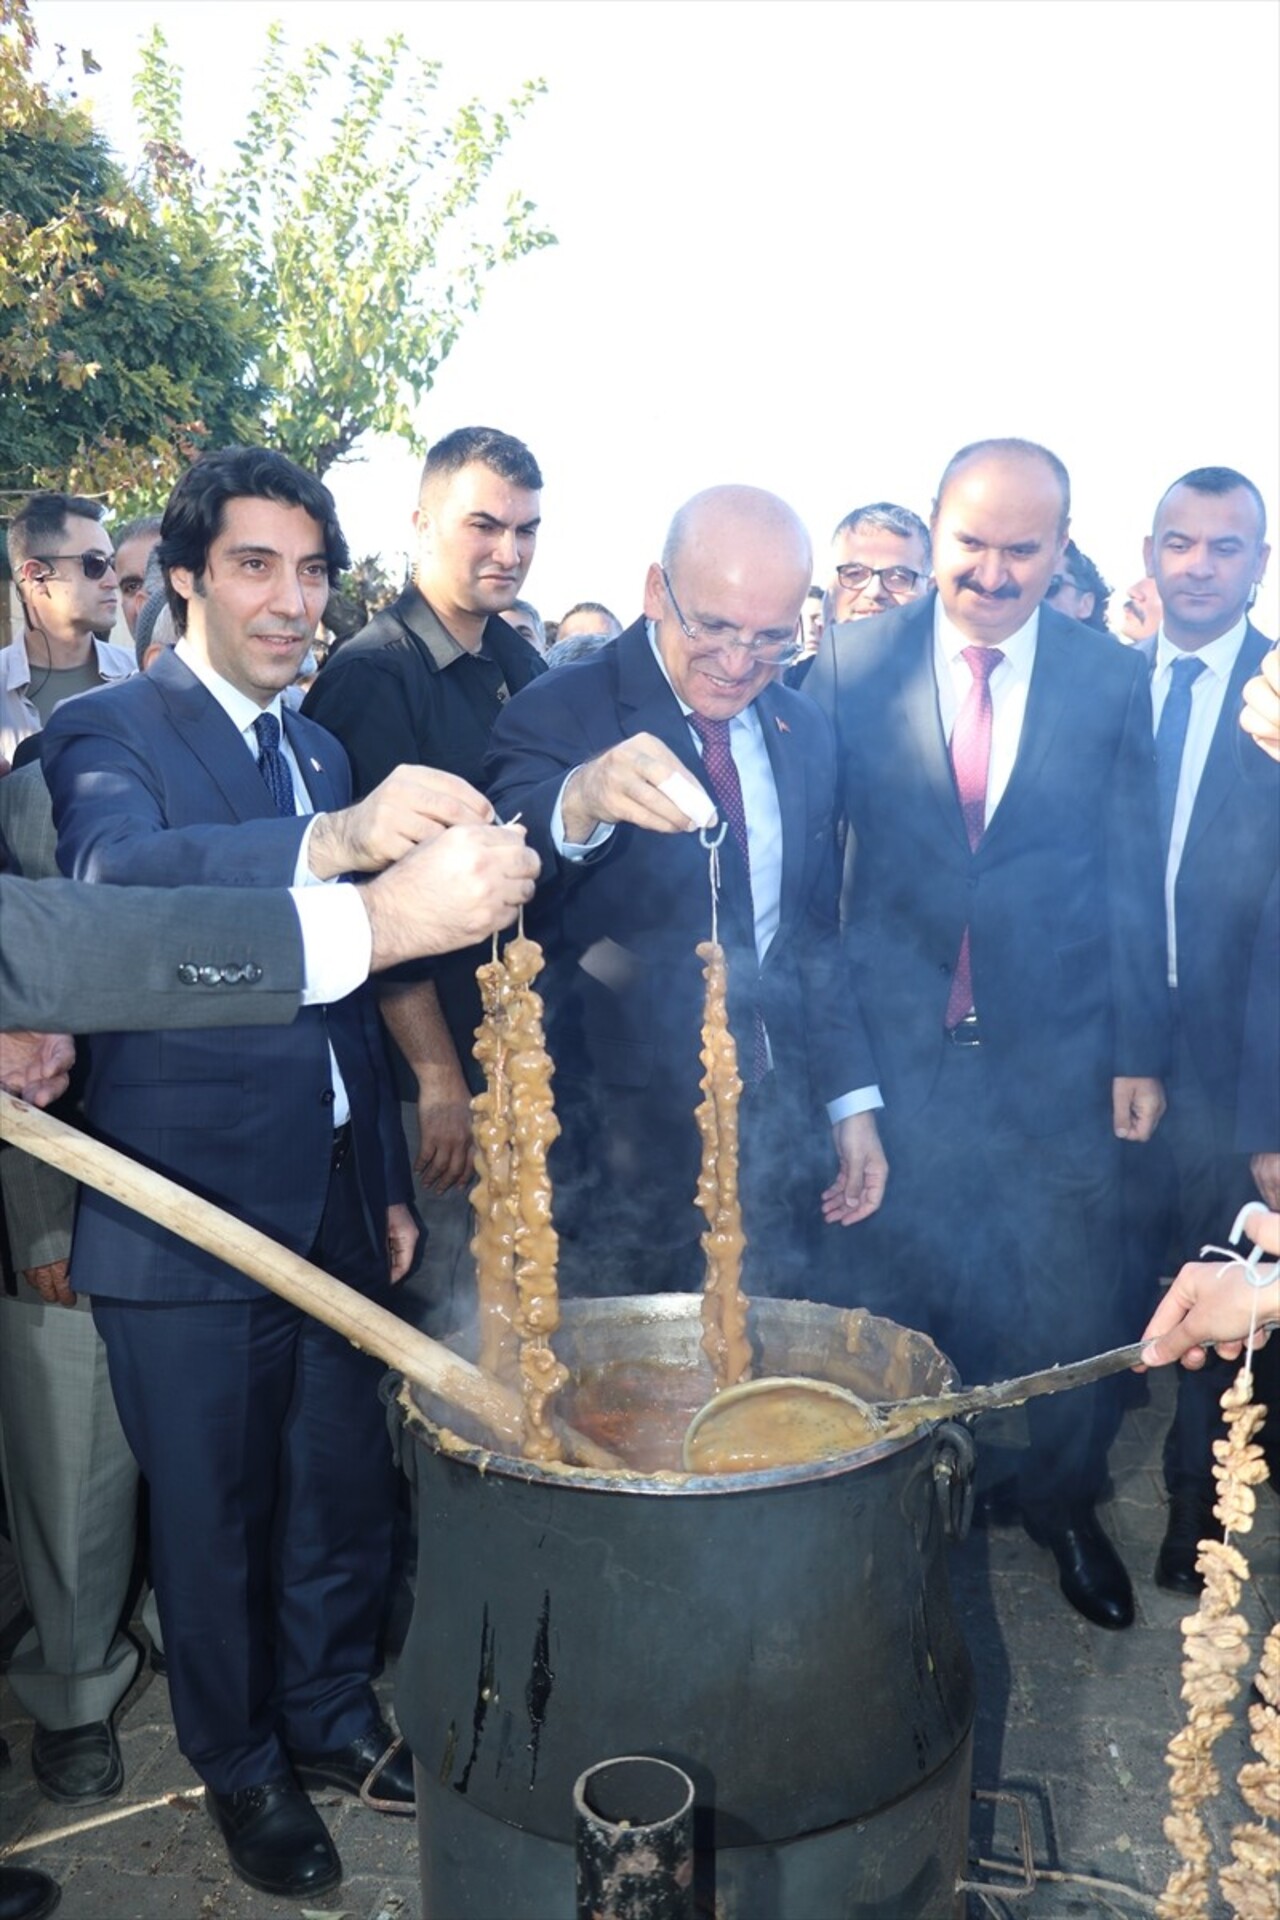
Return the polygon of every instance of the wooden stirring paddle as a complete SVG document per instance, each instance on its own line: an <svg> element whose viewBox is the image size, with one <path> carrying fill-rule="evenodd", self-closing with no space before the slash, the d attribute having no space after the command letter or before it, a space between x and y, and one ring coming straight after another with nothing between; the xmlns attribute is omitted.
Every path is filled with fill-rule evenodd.
<svg viewBox="0 0 1280 1920"><path fill-rule="evenodd" d="M524 1422L520 1396L449 1349L252 1227L166 1177L7 1094L0 1094L0 1138L102 1191L219 1258L326 1325L421 1388L478 1421L509 1452L519 1454ZM599 1471L623 1468L618 1457L560 1421L556 1423L568 1459Z"/></svg>

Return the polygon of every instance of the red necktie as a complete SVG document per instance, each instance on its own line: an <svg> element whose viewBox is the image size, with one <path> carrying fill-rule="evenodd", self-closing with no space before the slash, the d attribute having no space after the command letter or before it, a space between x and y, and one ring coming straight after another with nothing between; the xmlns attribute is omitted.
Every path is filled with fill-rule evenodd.
<svg viewBox="0 0 1280 1920"><path fill-rule="evenodd" d="M754 945L754 908L752 896L748 832L740 780L730 747L730 724L728 720L710 718L691 712L687 719L702 740L704 770L719 812L728 823L741 856L745 882L745 910ZM751 1084L756 1085L768 1071L768 1053L762 1016L757 1010L754 1022Z"/></svg>
<svg viewBox="0 0 1280 1920"><path fill-rule="evenodd" d="M951 761L970 849L976 851L984 832L993 713L989 677L1005 657L1001 649L984 646L967 646L962 653L973 680L955 721L951 742ZM969 929L966 925L953 975L944 1024L949 1031L959 1025L974 1008Z"/></svg>

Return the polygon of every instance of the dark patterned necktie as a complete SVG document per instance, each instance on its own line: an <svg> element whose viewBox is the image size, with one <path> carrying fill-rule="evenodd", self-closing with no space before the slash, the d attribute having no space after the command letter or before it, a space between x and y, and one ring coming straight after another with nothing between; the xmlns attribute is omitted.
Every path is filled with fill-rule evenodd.
<svg viewBox="0 0 1280 1920"><path fill-rule="evenodd" d="M973 645L962 650L973 681L956 717L951 740L951 760L970 849L975 852L984 833L993 715L989 678L1005 656L999 648ZM948 1031L958 1026L974 1008L969 929L966 925L953 975L945 1018Z"/></svg>
<svg viewBox="0 0 1280 1920"><path fill-rule="evenodd" d="M1155 736L1155 753L1158 807L1162 855L1167 859L1170 845L1182 760L1191 712L1193 683L1204 670L1204 662L1193 657L1180 657L1173 662L1170 683Z"/></svg>
<svg viewBox="0 0 1280 1920"><path fill-rule="evenodd" d="M286 817L295 817L297 811L293 782L288 765L280 749L281 730L278 720L271 713L263 713L254 720L253 727L259 745L258 766L279 814Z"/></svg>
<svg viewBox="0 0 1280 1920"><path fill-rule="evenodd" d="M730 721L689 713L688 721L703 742L703 768L720 816L728 823L741 857L745 883L745 912L754 945L755 914L752 894L748 832L740 779L730 746ZM762 1015L757 1010L754 1021L750 1084L757 1085L768 1071L768 1051Z"/></svg>

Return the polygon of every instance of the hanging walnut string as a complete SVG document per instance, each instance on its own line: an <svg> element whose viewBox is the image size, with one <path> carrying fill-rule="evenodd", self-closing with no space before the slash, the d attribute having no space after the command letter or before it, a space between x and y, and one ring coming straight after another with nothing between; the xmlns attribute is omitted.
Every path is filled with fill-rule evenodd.
<svg viewBox="0 0 1280 1920"><path fill-rule="evenodd" d="M494 935L492 960L476 970L484 1017L476 1033L474 1054L485 1076L485 1086L471 1101L477 1177L469 1199L477 1217L471 1245L477 1276L479 1327L479 1366L510 1385L518 1373L518 1345L515 1330L515 1198L512 1159L513 1128L508 1064L507 1005L509 978Z"/></svg>
<svg viewBox="0 0 1280 1920"><path fill-rule="evenodd" d="M1206 1580L1197 1611L1181 1623L1185 1642L1182 1694L1188 1708L1186 1724L1171 1738L1167 1753L1172 1813L1164 1821L1165 1834L1184 1862L1172 1872L1156 1908L1161 1920L1208 1920L1211 1913L1211 1843L1200 1809L1220 1792L1220 1776L1211 1754L1219 1737L1232 1723L1231 1705L1240 1689L1239 1672L1249 1658L1248 1625L1237 1606L1250 1566L1229 1536L1251 1531L1256 1503L1255 1487L1268 1475L1265 1457L1253 1438L1265 1417L1266 1408L1252 1401L1253 1379L1247 1348L1245 1364L1220 1400L1228 1433L1213 1445L1218 1498L1213 1510L1228 1538L1201 1541L1196 1565ZM1280 1806L1280 1630L1271 1629L1258 1678L1265 1705L1249 1710L1254 1745L1262 1761L1243 1767L1238 1780L1247 1803L1263 1822L1276 1819ZM1239 1920L1276 1920L1276 1882L1280 1874L1280 1835L1264 1824L1243 1824L1233 1830L1232 1861L1220 1874L1221 1891Z"/></svg>
<svg viewBox="0 0 1280 1920"><path fill-rule="evenodd" d="M481 1365L508 1379L517 1374L525 1409L524 1455L541 1461L558 1460L562 1452L550 1418L550 1402L569 1376L549 1344L560 1322L556 1272L559 1241L551 1222L552 1198L546 1163L547 1151L559 1132L551 1094L552 1065L546 1051L542 1000L531 984L543 967L542 948L524 936L522 915L518 932L503 953L478 971L485 1017L477 1033L476 1056L486 1071L486 1090L472 1101L479 1177L471 1199L479 1221L474 1239L481 1318Z"/></svg>
<svg viewBox="0 0 1280 1920"><path fill-rule="evenodd" d="M711 1365L718 1390L750 1377L750 1347L746 1332L748 1301L740 1286L744 1247L739 1187L739 1107L742 1091L735 1043L728 1021L726 956L718 938L719 845L726 827L723 822L716 840L701 836L710 853L711 939L695 949L704 966L705 992L701 1050L703 1098L694 1113L703 1142L696 1201L708 1224L700 1240L706 1257L706 1275L701 1309L703 1349Z"/></svg>

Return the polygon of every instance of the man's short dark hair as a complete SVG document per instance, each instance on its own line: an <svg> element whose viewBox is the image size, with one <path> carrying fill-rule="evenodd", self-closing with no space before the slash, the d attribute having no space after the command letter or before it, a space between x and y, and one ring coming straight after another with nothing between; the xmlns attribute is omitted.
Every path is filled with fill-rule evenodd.
<svg viewBox="0 0 1280 1920"><path fill-rule="evenodd" d="M570 607L559 619L558 626L562 627L572 617L582 614L598 616L616 625L620 625L615 615L603 603L591 602L579 602Z"/></svg>
<svg viewBox="0 0 1280 1920"><path fill-rule="evenodd" d="M1037 458L1048 466L1058 484L1062 497L1060 531L1065 531L1070 519L1070 480L1066 466L1057 455L1039 443L1016 437L996 437L975 442L963 447L952 456L943 472L934 500L933 511L936 516L948 485L961 468L977 458L1016 456Z"/></svg>
<svg viewBox="0 0 1280 1920"><path fill-rule="evenodd" d="M350 558L331 493L318 479L280 453L270 449L233 447L210 452L196 461L178 481L165 509L158 552L175 629L180 636L186 632L187 601L176 591L171 578L174 569L189 570L198 582L205 571L211 546L224 528L226 505L235 498L259 498L301 508L321 526L330 586L335 588L341 574L349 568Z"/></svg>
<svg viewBox="0 0 1280 1920"><path fill-rule="evenodd" d="M430 483L439 477L451 478L465 466L476 463L484 465L510 484L529 491L541 491L543 478L534 456L521 440L501 431L486 427L463 427L455 430L433 444L427 454L420 482L420 498Z"/></svg>
<svg viewBox="0 0 1280 1920"><path fill-rule="evenodd" d="M1260 491L1252 481L1236 470L1217 466L1193 469L1170 484L1157 504L1156 517L1168 496L1178 487L1185 486L1199 493L1220 496L1242 488L1253 498L1258 510L1260 527L1259 540L1265 539L1267 519L1265 504Z"/></svg>
<svg viewBox="0 0 1280 1920"><path fill-rule="evenodd" d="M1091 558L1080 549L1074 540L1068 540L1064 556L1064 567L1080 591L1094 595L1094 605L1092 611L1082 624L1106 633L1111 632L1106 618L1107 604L1112 590Z"/></svg>
<svg viewBox="0 0 1280 1920"><path fill-rule="evenodd" d="M832 536L833 542L846 532L852 533L865 526L887 531L905 538L915 537L922 542L927 572L932 560L932 545L930 531L925 522L911 510L894 503L882 501L859 507L845 516L835 528Z"/></svg>
<svg viewBox="0 0 1280 1920"><path fill-rule="evenodd" d="M112 536L114 545L117 550L133 539L159 537L163 521L160 515L151 515L135 518L118 529L113 530Z"/></svg>
<svg viewBox="0 0 1280 1920"><path fill-rule="evenodd" d="M7 547L11 572L16 579L23 563L54 551L65 532L68 518L79 517L101 525L105 511L100 503L91 499L59 492L40 492L30 495L14 516L8 528Z"/></svg>

